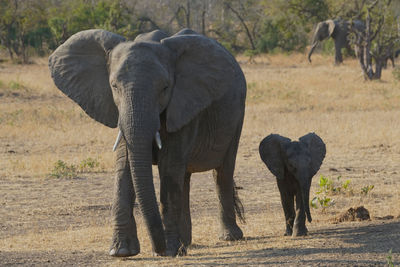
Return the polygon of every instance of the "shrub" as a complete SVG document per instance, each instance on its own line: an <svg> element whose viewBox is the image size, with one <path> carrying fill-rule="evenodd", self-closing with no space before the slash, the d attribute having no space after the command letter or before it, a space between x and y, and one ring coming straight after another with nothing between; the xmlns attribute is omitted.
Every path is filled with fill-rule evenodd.
<svg viewBox="0 0 400 267"><path fill-rule="evenodd" d="M374 189L374 185L368 185L361 188L361 193L362 195L366 195Z"/></svg>
<svg viewBox="0 0 400 267"><path fill-rule="evenodd" d="M69 165L65 162L61 160L58 160L54 165L52 170L49 175L50 177L57 178L66 178L73 179L78 177L77 174L76 166L72 165L74 164Z"/></svg>
<svg viewBox="0 0 400 267"><path fill-rule="evenodd" d="M350 180L347 180L342 183L340 180L341 180L341 176L337 176L336 182L332 179L323 175L321 175L319 181L319 190L315 193L318 195L314 197L310 202L310 206L316 209L320 207L324 210L328 207L334 205L335 203L334 199L333 199L327 196L329 195L333 195L341 193L344 193L350 190ZM339 183L338 187L337 185L336 187L335 183Z"/></svg>
<svg viewBox="0 0 400 267"><path fill-rule="evenodd" d="M84 172L92 172L97 170L100 164L97 160L89 157L89 158L82 160L79 165L79 172L83 173Z"/></svg>

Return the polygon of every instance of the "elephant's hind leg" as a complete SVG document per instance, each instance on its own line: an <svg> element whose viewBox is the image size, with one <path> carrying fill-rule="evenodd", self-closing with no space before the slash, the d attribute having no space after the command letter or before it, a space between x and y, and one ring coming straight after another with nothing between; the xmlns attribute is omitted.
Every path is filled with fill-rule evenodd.
<svg viewBox="0 0 400 267"><path fill-rule="evenodd" d="M190 210L190 181L191 173L186 173L185 175L183 188L182 205L182 212L180 220L180 228L179 226L181 240L185 247L189 246L191 244L192 238L192 228Z"/></svg>
<svg viewBox="0 0 400 267"><path fill-rule="evenodd" d="M235 210L241 217L243 210L240 201L237 196L234 186L234 182L233 178L238 142L234 140L226 155L222 165L214 170L213 169L213 174L216 184L217 192L220 203L219 207L220 211L220 239L227 241L239 240L243 238L243 233L237 224Z"/></svg>
<svg viewBox="0 0 400 267"><path fill-rule="evenodd" d="M114 189L114 199L112 209L113 227L114 229L113 238L109 253L111 256L124 257L137 255L140 251L140 247L137 235L136 223L133 214L133 207L135 200L135 194L132 182L131 174L128 160L127 159L127 152L125 140L123 139L120 143L117 150L116 175Z"/></svg>

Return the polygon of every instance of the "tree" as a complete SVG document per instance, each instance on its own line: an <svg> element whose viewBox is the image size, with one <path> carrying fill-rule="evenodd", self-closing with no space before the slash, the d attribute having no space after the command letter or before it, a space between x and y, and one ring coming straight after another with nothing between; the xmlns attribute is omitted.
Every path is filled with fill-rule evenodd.
<svg viewBox="0 0 400 267"><path fill-rule="evenodd" d="M360 65L366 80L381 79L382 70L388 58L393 54L400 41L399 16L392 4L392 0L375 0L371 1L365 0L362 9L366 24L366 29L365 33L360 33L352 29L351 41L355 46Z"/></svg>

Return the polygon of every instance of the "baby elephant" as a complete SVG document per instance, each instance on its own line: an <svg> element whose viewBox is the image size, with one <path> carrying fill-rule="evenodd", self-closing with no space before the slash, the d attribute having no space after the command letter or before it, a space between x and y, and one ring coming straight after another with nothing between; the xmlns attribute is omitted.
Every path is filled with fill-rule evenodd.
<svg viewBox="0 0 400 267"><path fill-rule="evenodd" d="M259 151L261 158L268 168L276 177L286 221L286 230L285 235L300 236L306 235L308 230L305 225L305 221L306 215L309 222L312 220L309 207L309 195L312 178L319 169L326 154L326 148L324 143L321 138L314 133L310 133L298 139L300 141L292 141L288 138L275 134L271 134L262 140L259 147ZM296 210L294 207L294 199L296 202Z"/></svg>

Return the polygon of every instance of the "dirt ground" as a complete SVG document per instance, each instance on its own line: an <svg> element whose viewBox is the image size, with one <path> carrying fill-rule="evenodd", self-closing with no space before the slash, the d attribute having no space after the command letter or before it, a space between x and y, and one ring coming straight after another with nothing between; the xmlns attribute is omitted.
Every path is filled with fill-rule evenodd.
<svg viewBox="0 0 400 267"><path fill-rule="evenodd" d="M382 82L365 83L362 79L356 62L349 59L342 67L331 66L332 58L315 57L312 66L305 61L305 55L279 56L257 58L255 64L248 64L244 58L240 60L249 86L245 121L238 154L235 181L245 209L246 223L240 223L246 239L236 242L223 242L218 240L217 199L211 172L193 174L191 185L191 208L193 228L193 242L186 257L172 258L153 257L149 240L139 209L135 209L142 252L137 256L121 259L108 257L108 248L112 235L110 213L113 190L113 154L111 150L116 134L116 129L109 129L90 119L73 103L56 90L49 77L45 59L38 59L36 64L23 66L1 63L0 72L0 265L45 266L169 266L178 265L201 266L257 266L264 265L279 266L385 266L389 260L397 266L400 262L400 82L393 79L390 68L385 71ZM320 170L312 181L311 196L318 196L320 176L329 177L340 185L343 180L350 180L349 188L339 193L331 192L328 196L334 200L331 207L312 209L313 222L308 224L309 236L294 238L284 236L284 219L275 179L259 159L258 144L267 134L276 133L295 139L311 131L315 132L326 142L327 154ZM81 169L73 178L51 176L58 160L77 166L90 157L99 164L92 168ZM370 211L371 220L335 223L335 218L348 208L362 205ZM157 170L153 168L156 191L159 187ZM360 192L370 184L375 187L365 194Z"/></svg>

